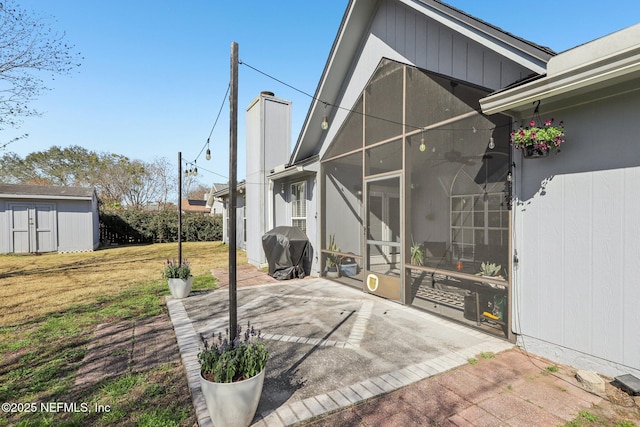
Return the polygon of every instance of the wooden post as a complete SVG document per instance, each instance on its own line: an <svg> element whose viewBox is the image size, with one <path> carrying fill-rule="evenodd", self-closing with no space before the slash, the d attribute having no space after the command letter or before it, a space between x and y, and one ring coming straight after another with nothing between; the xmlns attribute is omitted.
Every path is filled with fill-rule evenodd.
<svg viewBox="0 0 640 427"><path fill-rule="evenodd" d="M180 151L178 154L178 261L180 266L182 263L182 214L181 210L182 190L182 155Z"/></svg>
<svg viewBox="0 0 640 427"><path fill-rule="evenodd" d="M237 108L238 96L237 92L238 88L238 44L232 41L231 48L231 56L230 101L230 139L229 180L229 262L229 328L231 342L236 338L237 316L236 265L236 248L237 244L236 240L237 183Z"/></svg>

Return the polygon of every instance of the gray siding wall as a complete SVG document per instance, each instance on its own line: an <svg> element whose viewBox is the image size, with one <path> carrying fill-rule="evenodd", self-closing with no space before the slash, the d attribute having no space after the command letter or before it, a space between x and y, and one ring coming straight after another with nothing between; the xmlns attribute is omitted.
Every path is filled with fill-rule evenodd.
<svg viewBox="0 0 640 427"><path fill-rule="evenodd" d="M71 252L93 250L95 234L94 231L94 218L91 201L67 201L57 200L58 246L58 252Z"/></svg>
<svg viewBox="0 0 640 427"><path fill-rule="evenodd" d="M251 103L246 112L246 150L247 162L246 167L247 227L247 255L249 263L258 266L266 265L266 260L262 246L262 236L270 229L268 204L270 191L267 175L275 167L285 163L289 160L291 149L291 102L262 94Z"/></svg>
<svg viewBox="0 0 640 427"><path fill-rule="evenodd" d="M612 376L628 373L640 376L640 287L637 282L640 275L640 192L640 154L638 150L637 113L640 109L640 99L637 91L561 111L545 112L545 116L564 120L567 138L560 154L537 160L521 160L517 151L514 243L519 262L514 271L514 325L529 351L584 369L590 369Z"/></svg>
<svg viewBox="0 0 640 427"><path fill-rule="evenodd" d="M0 200L0 253L10 253L10 248L11 232L9 228L9 215L7 207L7 200Z"/></svg>
<svg viewBox="0 0 640 427"><path fill-rule="evenodd" d="M311 274L319 276L319 248L318 241L319 225L316 213L320 208L318 203L319 195L319 190L316 177L318 175L308 176L301 177L291 177L276 181L273 187L273 218L272 227L281 226L292 226L292 207L290 203L291 198L291 184L305 181L306 188L306 234L309 239L312 248L311 255Z"/></svg>

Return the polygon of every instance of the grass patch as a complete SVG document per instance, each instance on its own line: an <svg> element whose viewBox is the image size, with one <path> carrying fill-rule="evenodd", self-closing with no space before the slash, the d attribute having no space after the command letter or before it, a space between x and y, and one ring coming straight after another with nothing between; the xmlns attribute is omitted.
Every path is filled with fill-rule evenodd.
<svg viewBox="0 0 640 427"><path fill-rule="evenodd" d="M476 365L478 363L478 359L474 358L470 358L466 360L469 362L468 363L472 365Z"/></svg>
<svg viewBox="0 0 640 427"><path fill-rule="evenodd" d="M105 249L89 253L67 254L47 254L36 257L0 255L0 396L0 401L7 402L74 402L87 404L92 409L87 413L40 413L4 414L0 419L0 426L61 426L154 425L159 426L194 425L195 418L183 368L180 363L166 364L147 372L126 374L104 380L94 388L78 389L75 385L76 376L96 326L101 323L142 319L167 313L164 297L169 294L168 286L161 276L164 261L177 255L177 244L155 244ZM217 281L210 274L211 268L226 267L228 247L218 242L183 243L183 256L189 258L194 276L194 290L214 289ZM246 254L238 252L238 263L246 263Z"/></svg>
<svg viewBox="0 0 640 427"><path fill-rule="evenodd" d="M479 355L484 359L490 359L494 357L495 355L494 353L490 352L483 352Z"/></svg>
<svg viewBox="0 0 640 427"><path fill-rule="evenodd" d="M558 372L559 369L557 365L550 365L545 368L547 370L545 371L551 372L553 373Z"/></svg>

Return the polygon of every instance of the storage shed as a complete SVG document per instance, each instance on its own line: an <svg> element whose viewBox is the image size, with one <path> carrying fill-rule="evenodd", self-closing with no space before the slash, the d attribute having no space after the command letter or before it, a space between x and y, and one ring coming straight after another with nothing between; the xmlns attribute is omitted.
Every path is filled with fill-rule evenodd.
<svg viewBox="0 0 640 427"><path fill-rule="evenodd" d="M93 251L99 246L99 221L97 196L93 188L0 184L0 253L32 253Z"/></svg>

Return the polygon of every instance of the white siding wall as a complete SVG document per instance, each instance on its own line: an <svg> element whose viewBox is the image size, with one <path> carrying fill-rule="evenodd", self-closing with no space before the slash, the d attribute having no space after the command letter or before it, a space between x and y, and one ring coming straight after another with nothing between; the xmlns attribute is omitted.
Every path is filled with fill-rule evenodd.
<svg viewBox="0 0 640 427"><path fill-rule="evenodd" d="M636 91L626 95L582 105L569 110L550 112L552 117L565 120L567 139L560 154L541 159L521 161L518 151L516 170L515 248L519 261L514 282L515 300L514 322L528 350L560 362L614 376L626 373L640 374L640 261L640 154L636 115L640 108L640 100Z"/></svg>

